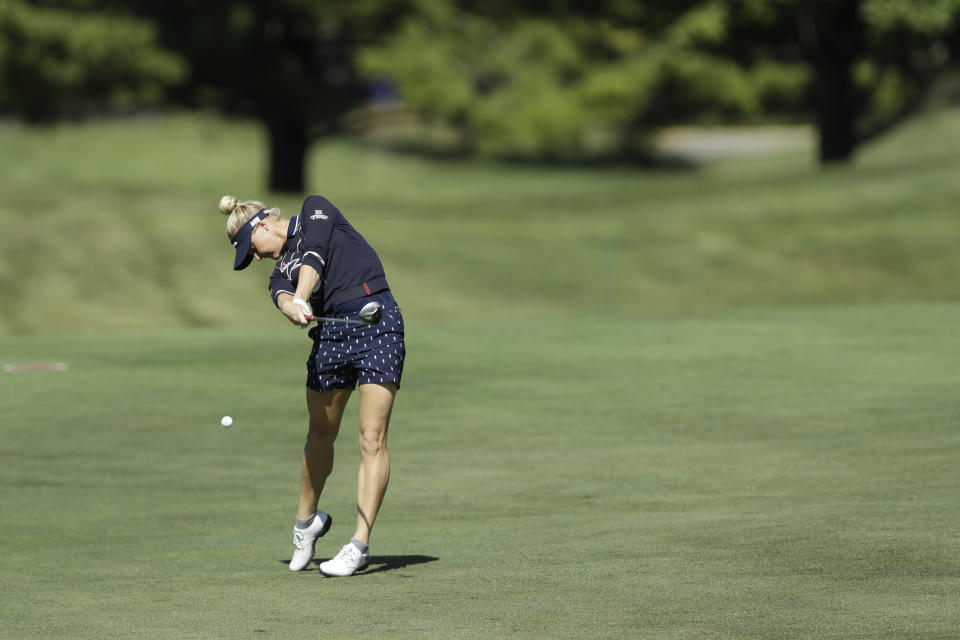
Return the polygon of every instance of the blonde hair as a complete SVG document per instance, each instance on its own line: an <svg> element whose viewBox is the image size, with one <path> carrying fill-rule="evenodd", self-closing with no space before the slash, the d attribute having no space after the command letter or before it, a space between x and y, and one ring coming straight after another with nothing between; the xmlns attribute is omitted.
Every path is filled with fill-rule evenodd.
<svg viewBox="0 0 960 640"><path fill-rule="evenodd" d="M221 213L228 216L226 230L228 238L232 238L241 227L252 217L262 210L267 209L269 218L277 219L281 217L279 208L269 208L262 202L253 200L247 201L241 201L234 195L225 195L220 199L219 208Z"/></svg>

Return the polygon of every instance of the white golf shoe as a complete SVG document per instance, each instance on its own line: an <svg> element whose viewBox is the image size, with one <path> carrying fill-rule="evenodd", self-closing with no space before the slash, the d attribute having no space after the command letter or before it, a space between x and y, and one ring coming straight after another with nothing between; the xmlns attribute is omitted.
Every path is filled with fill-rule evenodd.
<svg viewBox="0 0 960 640"><path fill-rule="evenodd" d="M369 552L362 552L352 543L345 544L338 554L333 558L320 564L319 568L321 573L327 576L334 577L344 577L353 575L355 572L367 566L369 562Z"/></svg>
<svg viewBox="0 0 960 640"><path fill-rule="evenodd" d="M299 571L308 566L313 557L316 539L323 536L329 529L332 523L332 517L322 511L318 510L312 523L306 529L293 528L293 542L295 550L289 565L290 571Z"/></svg>

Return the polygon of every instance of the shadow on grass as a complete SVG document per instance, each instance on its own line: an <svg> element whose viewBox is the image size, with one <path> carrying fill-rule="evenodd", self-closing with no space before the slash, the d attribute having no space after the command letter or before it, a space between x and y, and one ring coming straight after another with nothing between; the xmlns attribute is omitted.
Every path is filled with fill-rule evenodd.
<svg viewBox="0 0 960 640"><path fill-rule="evenodd" d="M374 555L371 558L367 567L355 574L359 576L401 569L410 566L429 563L440 560L436 557L423 555L407 555L385 556ZM317 559L313 559L310 566L303 571L319 571L318 567L323 560ZM286 565L289 565L290 559L279 561Z"/></svg>
<svg viewBox="0 0 960 640"><path fill-rule="evenodd" d="M405 555L401 556L372 556L368 567L357 575L370 574L400 569L413 565L424 564L431 562L438 561L437 557L421 555Z"/></svg>

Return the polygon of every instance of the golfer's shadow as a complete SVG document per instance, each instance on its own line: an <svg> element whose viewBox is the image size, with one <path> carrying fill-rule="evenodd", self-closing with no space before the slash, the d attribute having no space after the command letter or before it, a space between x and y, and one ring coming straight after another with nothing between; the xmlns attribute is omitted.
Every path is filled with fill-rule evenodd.
<svg viewBox="0 0 960 640"><path fill-rule="evenodd" d="M440 560L436 557L423 555L372 555L367 567L356 574L357 576L401 569L410 566L429 563ZM318 567L324 560L314 558L311 562L311 565L304 570L308 571L319 571ZM291 559L279 561L288 565Z"/></svg>

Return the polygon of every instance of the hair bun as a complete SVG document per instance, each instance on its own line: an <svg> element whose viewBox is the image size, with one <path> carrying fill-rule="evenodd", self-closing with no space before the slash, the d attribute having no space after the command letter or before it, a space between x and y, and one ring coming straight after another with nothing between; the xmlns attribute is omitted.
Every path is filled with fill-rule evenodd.
<svg viewBox="0 0 960 640"><path fill-rule="evenodd" d="M238 205L240 200L236 196L230 195L226 195L221 198L219 205L220 211L225 215L231 215Z"/></svg>

